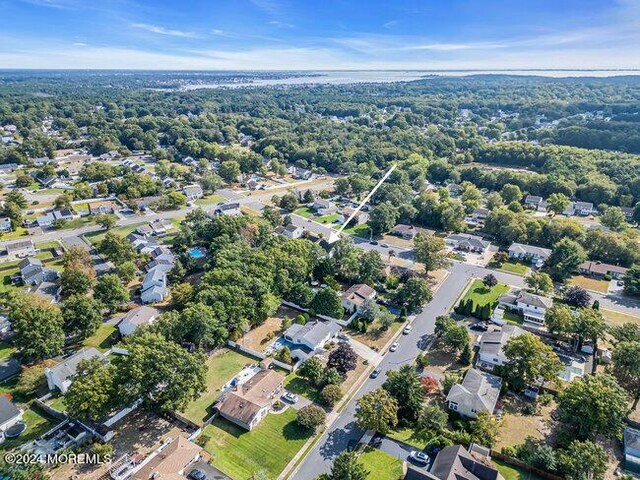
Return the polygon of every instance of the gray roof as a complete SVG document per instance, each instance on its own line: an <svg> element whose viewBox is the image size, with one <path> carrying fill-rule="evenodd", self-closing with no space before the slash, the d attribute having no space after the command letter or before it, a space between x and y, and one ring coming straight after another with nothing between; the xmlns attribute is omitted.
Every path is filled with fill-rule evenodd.
<svg viewBox="0 0 640 480"><path fill-rule="evenodd" d="M503 480L502 475L493 467L484 464L476 459L460 445L454 445L443 449L438 454L430 470L431 474L441 480Z"/></svg>
<svg viewBox="0 0 640 480"><path fill-rule="evenodd" d="M30 248L34 248L34 243L32 239L27 239L29 240L21 240L14 242L8 243L6 244L6 248L8 252Z"/></svg>
<svg viewBox="0 0 640 480"><path fill-rule="evenodd" d="M550 308L553 302L550 298L537 295L525 291L521 291L517 296L517 301L530 305L541 308Z"/></svg>
<svg viewBox="0 0 640 480"><path fill-rule="evenodd" d="M101 352L91 346L90 348L84 348L65 359L55 366L50 368L51 375L59 385L76 374L78 365L82 361L97 357L104 361L107 359Z"/></svg>
<svg viewBox="0 0 640 480"><path fill-rule="evenodd" d="M20 412L13 402L4 396L0 395L0 424L3 424L8 421L14 418L20 414Z"/></svg>
<svg viewBox="0 0 640 480"><path fill-rule="evenodd" d="M476 370L472 368L468 370L461 384L454 384L447 396L447 401L455 402L477 412L486 411L492 414L500 392L502 382L500 377Z"/></svg>
<svg viewBox="0 0 640 480"><path fill-rule="evenodd" d="M552 253L550 249L529 245L518 243L512 243L508 250L511 253L515 253L521 255L535 255L541 258L547 259Z"/></svg>
<svg viewBox="0 0 640 480"><path fill-rule="evenodd" d="M527 195L526 199L525 197L525 203L537 203L535 204L541 203L543 199L542 198L541 196L530 195Z"/></svg>
<svg viewBox="0 0 640 480"><path fill-rule="evenodd" d="M138 325L145 325L149 324L151 320L159 314L158 310L154 308L146 306L141 306L130 311L123 317L120 323L127 321L133 324Z"/></svg>
<svg viewBox="0 0 640 480"><path fill-rule="evenodd" d="M447 235L446 240L460 244L467 244L475 248L479 248L483 249L487 248L491 243L478 236L467 234L452 234L448 236Z"/></svg>
<svg viewBox="0 0 640 480"><path fill-rule="evenodd" d="M285 335L292 337L303 338L312 345L316 345L321 341L327 337L327 335L333 336L339 332L341 328L337 323L330 321L311 320L304 325L297 324L293 324L286 330Z"/></svg>
<svg viewBox="0 0 640 480"><path fill-rule="evenodd" d="M623 434L623 441L625 450L627 449L640 450L640 430L635 429L630 427L626 427Z"/></svg>
<svg viewBox="0 0 640 480"><path fill-rule="evenodd" d="M483 333L480 339L480 345L479 354L502 354L503 348L512 337L518 336L527 333L522 329L516 325L506 324L499 330L490 331Z"/></svg>
<svg viewBox="0 0 640 480"><path fill-rule="evenodd" d="M0 381L3 381L20 373L21 369L21 364L15 359L11 358L0 363Z"/></svg>

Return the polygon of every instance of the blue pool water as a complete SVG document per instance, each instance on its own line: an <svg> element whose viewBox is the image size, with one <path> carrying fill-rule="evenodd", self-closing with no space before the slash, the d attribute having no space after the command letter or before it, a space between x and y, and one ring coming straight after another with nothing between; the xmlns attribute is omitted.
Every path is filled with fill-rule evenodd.
<svg viewBox="0 0 640 480"><path fill-rule="evenodd" d="M187 254L193 258L195 259L199 259L204 257L205 255L205 249L200 247L194 247L187 249Z"/></svg>

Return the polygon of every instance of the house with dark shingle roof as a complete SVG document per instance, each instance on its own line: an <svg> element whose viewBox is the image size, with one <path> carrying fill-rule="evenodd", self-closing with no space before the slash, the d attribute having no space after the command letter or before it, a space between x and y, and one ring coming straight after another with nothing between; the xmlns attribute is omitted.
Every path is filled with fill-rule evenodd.
<svg viewBox="0 0 640 480"><path fill-rule="evenodd" d="M609 275L613 278L621 278L627 273L628 269L624 267L609 264L596 261L584 261L578 268L582 274L598 277L600 278Z"/></svg>
<svg viewBox="0 0 640 480"><path fill-rule="evenodd" d="M447 396L448 408L466 417L474 418L480 413L484 411L492 415L499 396L502 383L501 378L497 376L471 368L466 373L462 383L453 385Z"/></svg>
<svg viewBox="0 0 640 480"><path fill-rule="evenodd" d="M476 235L464 234L450 234L445 239L445 244L450 247L458 250L474 252L484 254L490 246L490 242Z"/></svg>
<svg viewBox="0 0 640 480"><path fill-rule="evenodd" d="M342 305L348 312L353 313L360 310L366 299L374 300L377 294L376 290L365 284L357 284L352 286L342 295Z"/></svg>
<svg viewBox="0 0 640 480"><path fill-rule="evenodd" d="M4 432L11 427L22 420L23 411L19 409L16 406L10 399L3 395L0 395L0 431L4 440Z"/></svg>

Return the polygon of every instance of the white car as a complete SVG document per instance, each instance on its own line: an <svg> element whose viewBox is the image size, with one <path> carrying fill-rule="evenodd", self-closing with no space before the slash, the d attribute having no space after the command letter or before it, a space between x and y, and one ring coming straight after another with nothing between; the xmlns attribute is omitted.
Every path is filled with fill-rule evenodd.
<svg viewBox="0 0 640 480"><path fill-rule="evenodd" d="M288 402L294 404L299 400L299 397L296 395L290 392L288 392L284 394L283 398Z"/></svg>
<svg viewBox="0 0 640 480"><path fill-rule="evenodd" d="M418 451L411 451L410 455L409 456L410 460L411 460L417 463L424 464L428 464L429 462L429 458L424 452Z"/></svg>
<svg viewBox="0 0 640 480"><path fill-rule="evenodd" d="M392 344L389 349L390 352L395 352L398 348L400 343L396 342Z"/></svg>
<svg viewBox="0 0 640 480"><path fill-rule="evenodd" d="M403 333L404 335L408 335L412 330L412 325L408 325L404 328Z"/></svg>

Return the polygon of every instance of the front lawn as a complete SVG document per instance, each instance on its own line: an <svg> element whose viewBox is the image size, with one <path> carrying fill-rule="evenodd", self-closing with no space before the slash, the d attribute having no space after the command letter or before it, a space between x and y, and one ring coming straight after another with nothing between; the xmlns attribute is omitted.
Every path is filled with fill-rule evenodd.
<svg viewBox="0 0 640 480"><path fill-rule="evenodd" d="M364 238L370 238L370 230L368 224L363 224L362 225L358 225L351 227L347 227L342 231L347 234ZM335 227L340 229L340 226Z"/></svg>
<svg viewBox="0 0 640 480"><path fill-rule="evenodd" d="M421 450L425 447L427 442L422 434L416 430L409 428L401 428L394 430L390 431L386 436L390 438L414 447Z"/></svg>
<svg viewBox="0 0 640 480"><path fill-rule="evenodd" d="M489 265L490 268L494 268L500 270L522 276L526 274L530 267L529 265L520 262L509 260L501 264L497 264L493 262Z"/></svg>
<svg viewBox="0 0 640 480"><path fill-rule="evenodd" d="M608 293L609 283L610 282L580 275L572 277L569 281L569 285L579 286L585 289L599 292L604 294Z"/></svg>
<svg viewBox="0 0 640 480"><path fill-rule="evenodd" d="M366 332L362 333L351 328L349 328L349 335L354 339L364 344L377 351L379 351L384 347L403 325L404 322L394 321L388 329L383 331L379 319L376 319L369 324Z"/></svg>
<svg viewBox="0 0 640 480"><path fill-rule="evenodd" d="M214 205L224 201L226 199L222 196L217 194L214 194L209 196L201 198L195 201L196 206L205 206Z"/></svg>
<svg viewBox="0 0 640 480"><path fill-rule="evenodd" d="M621 325L625 323L633 323L640 326L640 316L634 316L624 313L607 309L601 308L600 310L606 322L613 325Z"/></svg>
<svg viewBox="0 0 640 480"><path fill-rule="evenodd" d="M310 218L314 216L314 211L312 210L308 207L303 207L296 209L293 213L301 216L306 218Z"/></svg>
<svg viewBox="0 0 640 480"><path fill-rule="evenodd" d="M86 233L85 237L90 241L92 245L97 247L98 245L104 238L109 231L123 237L135 232L137 228L148 223L149 222L142 222L134 224L115 228L108 231L103 229L98 231Z"/></svg>
<svg viewBox="0 0 640 480"><path fill-rule="evenodd" d="M199 398L190 402L182 414L190 420L198 424L202 424L211 414L210 407L220 394L220 388L230 380L246 366L257 363L259 361L244 355L234 350L225 349L210 356L207 360L206 364L208 368L205 380L207 390L201 394Z"/></svg>
<svg viewBox="0 0 640 480"><path fill-rule="evenodd" d="M296 422L296 413L294 409L290 408L279 414L270 414L253 430L249 432L223 419L218 418L205 428L200 438L206 440L204 447L211 455L213 465L235 480L246 480L256 471L265 470L268 478L276 478L302 447L311 435L309 431L299 427Z"/></svg>
<svg viewBox="0 0 640 480"><path fill-rule="evenodd" d="M0 361L3 361L10 357L16 350L17 349L13 346L4 341L0 341Z"/></svg>
<svg viewBox="0 0 640 480"><path fill-rule="evenodd" d="M510 290L510 286L503 284L498 284L490 288L484 285L483 281L480 279L475 279L468 290L461 302L464 303L470 299L473 303L473 305L494 305L500 296L506 293Z"/></svg>
<svg viewBox="0 0 640 480"><path fill-rule="evenodd" d="M103 323L94 334L83 341L83 347L94 347L104 352L105 351L109 350L116 341L118 337L116 326L111 324Z"/></svg>
<svg viewBox="0 0 640 480"><path fill-rule="evenodd" d="M339 213L335 213L333 214L319 217L315 219L318 223L327 224L331 224L335 222L341 215Z"/></svg>
<svg viewBox="0 0 640 480"><path fill-rule="evenodd" d="M287 376L284 383L284 387L288 390L296 394L304 397L314 402L320 403L321 401L318 388L314 387L309 381L293 372Z"/></svg>
<svg viewBox="0 0 640 480"><path fill-rule="evenodd" d="M369 472L366 480L395 480L403 478L403 461L377 449L367 447L361 455L360 460L366 467Z"/></svg>

